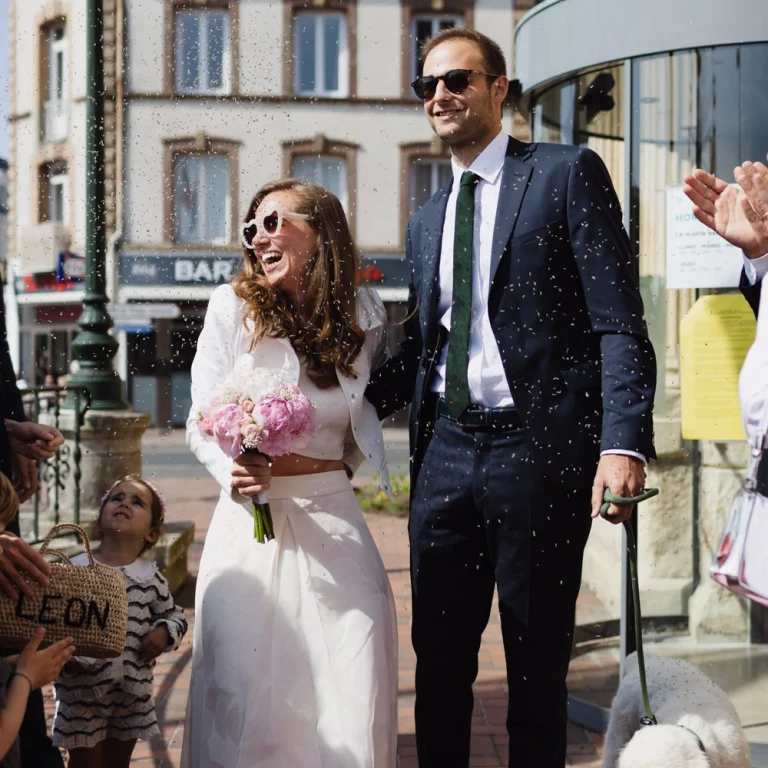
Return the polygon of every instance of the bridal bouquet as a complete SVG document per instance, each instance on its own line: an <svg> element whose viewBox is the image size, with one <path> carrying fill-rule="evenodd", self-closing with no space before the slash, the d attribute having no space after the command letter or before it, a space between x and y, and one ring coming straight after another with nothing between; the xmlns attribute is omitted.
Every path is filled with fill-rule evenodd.
<svg viewBox="0 0 768 768"><path fill-rule="evenodd" d="M216 441L225 454L234 459L246 451L254 451L270 457L292 453L306 446L317 430L315 406L295 385L285 383L267 368L257 368L249 371L234 372L226 379L197 414L200 430L206 436ZM255 529L255 537L261 543L275 538L267 492L261 492L253 500Z"/></svg>

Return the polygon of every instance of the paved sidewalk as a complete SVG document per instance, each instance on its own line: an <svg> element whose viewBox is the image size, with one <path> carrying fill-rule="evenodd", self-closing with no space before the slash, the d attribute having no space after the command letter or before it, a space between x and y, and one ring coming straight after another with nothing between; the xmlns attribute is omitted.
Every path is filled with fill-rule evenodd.
<svg viewBox="0 0 768 768"><path fill-rule="evenodd" d="M410 644L409 630L411 614L406 521L383 515L370 515L369 522L390 577L396 602L399 630L399 768L417 768L413 713L415 659ZM178 651L161 657L156 670L155 695L162 734L150 743L138 743L131 765L158 768L178 768L180 760L185 708L189 685L194 597L194 576L176 598L184 606L190 622L190 631ZM506 689L503 652L498 613L495 608L480 651L480 670L475 689L471 767L506 766L510 749L504 725L506 713ZM190 571L196 574L207 528L218 496L218 487L211 479L186 478L157 478L157 484L168 501L168 520L192 520L196 527L195 541L190 553ZM569 724L567 765L597 768L600 764L601 736ZM594 662L576 662L573 674L583 683L586 666L595 667ZM48 708L50 714L52 704L49 691ZM580 610L589 610L589 604L580 606ZM606 658L608 668L611 660Z"/></svg>

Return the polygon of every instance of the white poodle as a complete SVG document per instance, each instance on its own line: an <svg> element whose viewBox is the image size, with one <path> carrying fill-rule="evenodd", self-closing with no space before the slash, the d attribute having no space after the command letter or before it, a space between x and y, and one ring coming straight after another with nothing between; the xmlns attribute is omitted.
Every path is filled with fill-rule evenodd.
<svg viewBox="0 0 768 768"><path fill-rule="evenodd" d="M628 657L618 692L614 698L608 731L606 735L603 768L750 768L749 748L736 712L727 695L696 667L682 660L652 655L645 655L646 675L651 708L658 720L658 725L642 726L640 721L644 713L636 653Z"/></svg>

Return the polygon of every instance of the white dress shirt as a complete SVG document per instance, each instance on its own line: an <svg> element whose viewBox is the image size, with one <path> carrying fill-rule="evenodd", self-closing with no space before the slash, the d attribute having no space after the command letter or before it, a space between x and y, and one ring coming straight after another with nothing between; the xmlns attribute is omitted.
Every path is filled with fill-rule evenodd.
<svg viewBox="0 0 768 768"><path fill-rule="evenodd" d="M490 272L493 237L501 185L502 174L509 137L501 130L496 138L485 148L468 169L461 168L452 160L453 183L448 201L443 229L439 269L440 294L438 308L439 323L450 332L453 279L453 256L456 204L462 176L466 169L480 177L475 189L472 273L472 314L471 318L468 371L469 394L471 403L490 408L514 406L514 402L506 377L488 312L488 301L492 276ZM444 395L449 337L436 368L432 391ZM614 449L601 453L633 456L646 463L645 456L633 451Z"/></svg>
<svg viewBox="0 0 768 768"><path fill-rule="evenodd" d="M476 159L469 169L479 177L475 190L472 272L472 312L470 330L468 377L470 402L487 407L508 407L514 404L504 371L495 337L492 330L488 310L488 301L491 279L491 251L504 162L508 145L508 136L501 130L497 136ZM452 161L453 184L448 201L444 223L439 268L440 297L438 307L439 323L450 332L453 279L453 255L456 205L461 177L465 170ZM449 339L443 348L432 387L433 392L444 394Z"/></svg>

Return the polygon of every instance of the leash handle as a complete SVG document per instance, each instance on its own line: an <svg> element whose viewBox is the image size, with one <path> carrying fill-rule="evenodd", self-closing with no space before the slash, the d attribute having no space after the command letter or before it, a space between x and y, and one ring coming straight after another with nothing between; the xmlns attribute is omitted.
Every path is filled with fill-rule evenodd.
<svg viewBox="0 0 768 768"><path fill-rule="evenodd" d="M637 650L638 665L645 716L640 722L644 725L656 724L657 720L651 708L648 693L646 678L642 640L642 632L638 574L636 541L630 521L626 520L624 524L627 540L633 601L633 608ZM622 497L614 495L607 487L604 492L604 502L601 508L600 513L603 518L608 519L608 510L612 504L623 506L634 506L659 494L659 488L650 488L633 497Z"/></svg>

